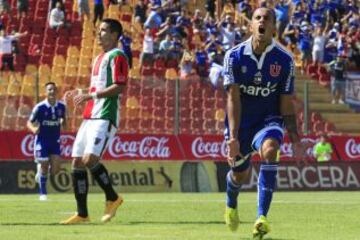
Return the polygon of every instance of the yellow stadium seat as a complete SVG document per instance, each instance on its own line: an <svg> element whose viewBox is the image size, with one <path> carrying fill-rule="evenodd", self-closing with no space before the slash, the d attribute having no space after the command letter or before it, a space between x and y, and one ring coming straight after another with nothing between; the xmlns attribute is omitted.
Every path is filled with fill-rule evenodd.
<svg viewBox="0 0 360 240"><path fill-rule="evenodd" d="M27 74L36 74L38 70L36 66L31 64L27 64L29 65L26 65L25 72Z"/></svg>
<svg viewBox="0 0 360 240"><path fill-rule="evenodd" d="M67 53L68 56L79 56L79 51L77 47L72 46L68 48Z"/></svg>
<svg viewBox="0 0 360 240"><path fill-rule="evenodd" d="M34 86L36 83L36 79L35 75L31 74L25 74L23 80L23 84L26 85Z"/></svg>
<svg viewBox="0 0 360 240"><path fill-rule="evenodd" d="M65 69L65 75L68 76L76 76L77 74L77 70L78 70L77 66L73 65L67 65Z"/></svg>
<svg viewBox="0 0 360 240"><path fill-rule="evenodd" d="M39 76L39 88L42 89L45 85L47 83L51 81L51 75L42 75L44 76Z"/></svg>
<svg viewBox="0 0 360 240"><path fill-rule="evenodd" d="M87 50L82 49L80 54L80 58L84 57L87 58L91 58L93 54L92 49L90 48L85 49Z"/></svg>
<svg viewBox="0 0 360 240"><path fill-rule="evenodd" d="M64 76L65 66L55 65L52 68L52 76Z"/></svg>
<svg viewBox="0 0 360 240"><path fill-rule="evenodd" d="M135 79L139 79L141 78L140 71L139 67L132 67L134 68L130 69L129 73L129 77Z"/></svg>
<svg viewBox="0 0 360 240"><path fill-rule="evenodd" d="M7 90L7 94L11 96L18 96L20 95L21 85L18 83L14 82L10 82L10 84L8 86Z"/></svg>
<svg viewBox="0 0 360 240"><path fill-rule="evenodd" d="M56 55L55 57L54 55L53 65L56 66L65 66L65 60L63 56L61 55Z"/></svg>
<svg viewBox="0 0 360 240"><path fill-rule="evenodd" d="M74 57L76 56L72 57L68 57L67 59L65 68L69 66L78 66L79 62L79 60L78 56Z"/></svg>
<svg viewBox="0 0 360 240"><path fill-rule="evenodd" d="M78 76L84 77L88 77L90 74L90 70L89 66L85 66L83 67L79 67L78 72Z"/></svg>
<svg viewBox="0 0 360 240"><path fill-rule="evenodd" d="M39 70L39 75L49 75L51 74L51 70L49 66L45 64L41 64L43 65L40 65Z"/></svg>
<svg viewBox="0 0 360 240"><path fill-rule="evenodd" d="M167 69L165 73L165 78L169 80L175 80L179 78L179 77L176 70L173 68L169 68L171 69Z"/></svg>
<svg viewBox="0 0 360 240"><path fill-rule="evenodd" d="M7 94L7 89L8 85L6 84L0 84L0 96L6 96Z"/></svg>
<svg viewBox="0 0 360 240"><path fill-rule="evenodd" d="M225 118L225 111L222 109L217 109L215 113L215 119L216 121L220 121L223 122Z"/></svg>
<svg viewBox="0 0 360 240"><path fill-rule="evenodd" d="M79 62L80 66L81 67L85 66L90 67L92 66L92 58L87 57L83 57L83 56L81 57Z"/></svg>
<svg viewBox="0 0 360 240"><path fill-rule="evenodd" d="M53 82L59 87L61 87L63 84L64 75L52 75L51 80Z"/></svg>
<svg viewBox="0 0 360 240"><path fill-rule="evenodd" d="M35 90L35 85L29 85L23 84L21 87L21 92L20 92L22 96L27 96L32 97L34 96L36 91Z"/></svg>
<svg viewBox="0 0 360 240"><path fill-rule="evenodd" d="M126 108L131 109L138 109L139 107L139 103L136 97L131 97L127 99L126 102Z"/></svg>

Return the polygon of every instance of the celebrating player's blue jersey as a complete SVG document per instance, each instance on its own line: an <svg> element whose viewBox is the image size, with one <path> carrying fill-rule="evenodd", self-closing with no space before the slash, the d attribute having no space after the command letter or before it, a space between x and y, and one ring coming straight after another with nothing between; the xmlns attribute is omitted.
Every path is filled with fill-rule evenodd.
<svg viewBox="0 0 360 240"><path fill-rule="evenodd" d="M280 116L280 106L279 102L281 94L292 94L294 86L294 67L292 57L275 42L268 46L264 54L258 59L253 53L251 43L251 38L233 48L226 53L224 61L224 86L226 87L232 84L238 84L240 89L241 99L241 120L240 128L254 127L261 123L264 119L276 116Z"/></svg>
<svg viewBox="0 0 360 240"><path fill-rule="evenodd" d="M271 137L278 140L281 144L283 137L283 121L280 112L280 95L285 94L292 94L294 87L294 63L291 55L283 49L274 41L269 45L261 56L255 56L253 53L250 39L234 47L226 53L224 61L224 84L225 88L233 84L237 84L240 90L241 112L240 126L239 127L240 133L239 137L241 152L244 156L250 153L254 150L257 150L265 137ZM227 140L229 136L229 129L227 117L225 118L225 136Z"/></svg>
<svg viewBox="0 0 360 240"><path fill-rule="evenodd" d="M47 100L44 100L36 105L33 110L31 115L29 121L33 123L38 123L40 127L40 130L35 139L34 146L35 158L38 160L44 160L48 159L48 156L52 154L59 155L60 153L60 137L61 119L65 119L65 104L58 100L55 105L51 106Z"/></svg>

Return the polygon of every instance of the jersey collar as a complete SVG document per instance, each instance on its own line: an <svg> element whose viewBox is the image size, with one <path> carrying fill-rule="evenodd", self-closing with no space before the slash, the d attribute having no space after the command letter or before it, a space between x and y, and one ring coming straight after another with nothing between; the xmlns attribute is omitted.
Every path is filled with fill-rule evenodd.
<svg viewBox="0 0 360 240"><path fill-rule="evenodd" d="M259 60L256 58L253 52L251 42L252 44L252 37L251 37L245 42L245 46L243 54L246 55L250 56L250 58L254 60L257 64L257 67L259 71L262 67L266 54L272 50L275 46L276 44L274 40L272 40L272 42L265 50L262 54Z"/></svg>
<svg viewBox="0 0 360 240"><path fill-rule="evenodd" d="M57 107L58 103L58 101L56 101L54 106L51 105L47 99L45 99L44 102L46 106L50 108L51 107Z"/></svg>

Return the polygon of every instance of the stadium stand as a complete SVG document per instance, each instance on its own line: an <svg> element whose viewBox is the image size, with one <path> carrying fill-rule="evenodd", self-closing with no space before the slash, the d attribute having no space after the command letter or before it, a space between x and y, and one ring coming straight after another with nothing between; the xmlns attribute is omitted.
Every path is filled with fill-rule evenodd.
<svg viewBox="0 0 360 240"><path fill-rule="evenodd" d="M7 72L3 73L0 81L1 129L24 130L23 124L36 100L36 86L40 87L39 97L42 98L44 94L42 87L49 80L56 82L60 89L61 96L68 89L85 88L89 85L90 68L92 60L100 51L95 40L96 29L90 20L79 20L77 9L77 1L65 1L64 7L69 28L52 29L48 27L48 15L50 8L48 0L29 0L29 11L26 17L19 18L10 17L5 29L8 33L14 30L20 32L28 31L28 35L18 41L21 51L15 58L16 83ZM121 126L119 131L123 133L175 133L176 104L175 99L176 82L179 77L179 59L175 58L167 59L157 58L152 62L140 66L140 62L144 33L141 22L134 15L136 1L130 1L118 6L106 3L105 16L120 20L132 39L132 49L133 67L129 73L129 83L121 101ZM329 90L331 77L324 65L309 65L302 69L301 52L298 48L300 39L297 39L297 46L290 45L286 46L292 50L297 68L296 74L297 78L296 84L297 96L295 100L298 110L298 126L303 127L303 82L308 81L310 85L310 132L319 134L323 132L360 134L360 128L356 122L360 117L346 105L332 105ZM189 80L180 82L179 107L179 133L200 134L222 134L224 117L225 95L222 89L214 88L209 81ZM162 6L163 10L173 12L174 17L173 21L181 25L182 29L178 34L186 33L182 39L182 49L194 50L196 46L206 43L209 29L212 27L204 9L205 1L196 1L196 5L188 4L185 8L190 12L183 16L175 14L182 6L177 2L172 6L166 5ZM224 6L223 17L241 24L235 31L243 41L246 37L247 13L237 11L237 7L228 2ZM306 12L305 1L293 1L293 10L290 14L290 18L297 22L293 24L297 31L301 31L302 19L295 18ZM81 121L81 108L75 108L68 102L70 130L75 131ZM11 12L16 11L16 0L10 0ZM258 1L250 1L250 11L259 5ZM356 10L345 7L342 17ZM220 49L215 49L216 56L221 59L224 52ZM19 99L32 99L25 104ZM327 23L335 26L333 18ZM344 20L351 24L351 16ZM150 10L153 1L147 1ZM163 37L157 36L157 45ZM90 10L94 4L90 0ZM212 63L206 60L208 67ZM156 30L151 33L156 37ZM351 60L353 65L358 63Z"/></svg>

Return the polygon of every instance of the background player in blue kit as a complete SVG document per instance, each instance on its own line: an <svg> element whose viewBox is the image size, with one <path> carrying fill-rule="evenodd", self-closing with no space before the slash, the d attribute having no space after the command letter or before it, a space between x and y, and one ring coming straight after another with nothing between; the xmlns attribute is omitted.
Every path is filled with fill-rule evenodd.
<svg viewBox="0 0 360 240"><path fill-rule="evenodd" d="M299 137L297 133L296 119L292 102L294 83L294 62L291 55L273 40L276 29L276 22L273 10L266 8L257 8L253 14L251 24L252 36L246 41L227 51L224 60L224 85L227 91L227 115L225 121L225 137L228 147L228 161L231 167L226 179L227 185L227 199L225 215L225 222L233 232L238 228L239 222L237 207L237 200L242 183L246 180L249 172L251 154L255 151L259 153L262 161L258 182L258 211L253 233L254 239L260 239L271 230L266 217L270 207L273 192L276 184L277 166L277 157L284 135L283 124L287 128L289 136L293 144L294 156L300 156L304 152L303 148L299 143Z"/></svg>
<svg viewBox="0 0 360 240"><path fill-rule="evenodd" d="M49 166L51 166L51 173L55 174L59 171L60 153L60 134L61 126L66 127L66 108L64 103L60 101L57 101L57 89L56 84L52 82L48 82L45 86L46 90L46 99L39 103L35 106L27 123L28 129L35 135L34 146L34 156L35 160L38 164L38 171L36 175L36 180L39 184L40 200L43 201L47 200L47 192L46 187L47 177L49 170Z"/></svg>

